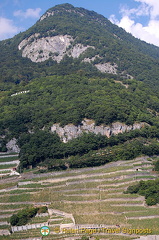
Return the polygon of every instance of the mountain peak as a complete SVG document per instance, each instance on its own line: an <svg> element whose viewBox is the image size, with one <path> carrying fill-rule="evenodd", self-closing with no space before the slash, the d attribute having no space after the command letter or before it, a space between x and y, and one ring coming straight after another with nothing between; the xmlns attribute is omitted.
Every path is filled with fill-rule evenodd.
<svg viewBox="0 0 159 240"><path fill-rule="evenodd" d="M58 14L62 12L68 12L73 13L71 12L78 13L79 15L80 11L78 11L78 8L76 8L72 5L68 3L63 3L65 4L60 4L53 7L49 9L41 16L40 21L44 20L46 18L55 15L53 14Z"/></svg>
<svg viewBox="0 0 159 240"><path fill-rule="evenodd" d="M60 4L56 5L53 7L47 10L46 12L59 11L63 10L61 11L65 10L64 11L68 10L72 10L76 8L72 5L68 3L63 3L65 4Z"/></svg>
<svg viewBox="0 0 159 240"><path fill-rule="evenodd" d="M47 10L49 11L50 10L63 8L68 9L76 8L71 4L67 3L63 3L65 4L60 4L56 5L53 7Z"/></svg>

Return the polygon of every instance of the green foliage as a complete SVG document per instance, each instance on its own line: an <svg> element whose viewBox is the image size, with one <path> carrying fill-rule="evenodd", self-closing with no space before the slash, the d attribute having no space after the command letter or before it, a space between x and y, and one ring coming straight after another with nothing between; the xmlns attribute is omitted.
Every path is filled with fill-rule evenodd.
<svg viewBox="0 0 159 240"><path fill-rule="evenodd" d="M154 169L155 171L159 171L159 160L157 160L154 164Z"/></svg>
<svg viewBox="0 0 159 240"><path fill-rule="evenodd" d="M159 203L159 179L155 179L157 180L140 181L138 184L131 186L130 185L125 193L129 193L134 194L132 193L137 193L141 195L145 196L146 201L147 205L157 205L155 204Z"/></svg>
<svg viewBox="0 0 159 240"><path fill-rule="evenodd" d="M147 197L146 202L146 204L152 206L152 205L156 205L159 201L154 197L149 197L151 196ZM158 195L158 197L159 197L159 196Z"/></svg>
<svg viewBox="0 0 159 240"><path fill-rule="evenodd" d="M88 240L91 239L87 236L82 236L80 240Z"/></svg>
<svg viewBox="0 0 159 240"><path fill-rule="evenodd" d="M39 164L46 164L49 170L54 169L66 169L68 165L74 167L96 166L108 162L121 159L130 159L142 154L152 155L159 154L159 147L157 141L151 142L149 138L159 138L159 119L158 115L159 107L159 96L156 90L159 89L158 79L159 67L159 49L156 47L136 39L122 29L114 25L102 16L92 11L88 11L81 8L75 8L69 4L63 4L47 10L50 12L54 11L54 14L37 23L25 32L18 35L11 39L0 42L1 59L0 64L0 80L2 91L0 102L1 106L0 121L0 134L5 136L0 143L0 151L6 151L6 146L7 141L14 137L18 138L18 143L21 149L20 155L21 167L24 168L30 165L35 166ZM74 58L67 56L58 64L54 61L50 59L41 63L33 63L29 59L21 57L21 51L17 50L20 42L24 39L29 37L35 33L39 33L39 38L44 37L69 34L75 39L71 47L79 43L85 46L94 46L94 48L89 48L78 58ZM113 136L109 139L103 136L91 134L84 134L80 137L71 141L66 144L62 143L57 135L49 132L51 126L55 123L59 123L63 126L71 123L75 125L81 124L81 122L84 118L93 119L96 125L104 124L107 125L119 121L131 125L135 122L139 122L143 121L149 124L151 127L116 136ZM108 62L118 64L118 70L117 75L100 73L94 65L100 63L105 63ZM110 149L107 154L92 156L92 151L106 147ZM125 71L138 79L123 79L121 74ZM97 56L91 64L81 61L88 57L91 58ZM25 90L29 90L29 93L10 96L13 94ZM146 140L146 144L142 142L144 137ZM118 83L113 80L121 80ZM109 153L111 147L113 153ZM127 84L128 88L122 85Z"/></svg>
<svg viewBox="0 0 159 240"><path fill-rule="evenodd" d="M90 76L101 75L98 70L89 63L80 62L86 57L92 57L97 56L94 61L92 61L93 64L109 62L118 64L118 73L121 77L124 71L125 71L140 81L143 81L155 90L159 89L158 79L159 67L159 63L158 59L159 55L159 48L134 38L131 34L127 33L122 29L113 24L107 19L97 13L80 8L75 8L69 4L62 4L48 10L48 12L54 12L54 15L51 15L43 20L39 21L28 30L15 36L14 38L3 41L0 42L0 50L1 54L0 59L0 80L3 91L10 88L15 85L25 86L28 82L36 77L52 75L65 75L81 71L85 74ZM22 40L29 37L35 33L39 33L39 38L44 37L50 37L58 35L71 35L75 40L72 44L74 45L80 43L84 45L94 46L94 49L89 49L80 56L79 59L73 59L66 56L64 60L59 64L51 59L41 63L35 63L26 58L21 57L21 51L18 50L18 46Z"/></svg>
<svg viewBox="0 0 159 240"><path fill-rule="evenodd" d="M20 89L11 92L7 97L3 98L1 104L2 104L0 117L2 132L4 134L11 132L13 136L18 138L22 133L27 133L29 130L34 131L37 129L41 129L46 126L50 127L54 123L59 123L63 126L69 123L77 125L85 118L94 119L97 125L104 124L109 124L116 121L125 122L128 124L132 124L136 121L143 121L154 125L158 121L158 117L149 111L149 108L155 111L153 103L151 106L151 100L155 97L157 102L158 97L149 89L145 85L134 80L129 81L130 87L135 84L136 88L133 92L131 88L126 89L120 84L116 84L112 79L102 78L89 78L85 76L76 75L63 76L65 77L55 76L35 79L27 85L27 90L31 91L25 94L21 94L16 96L9 96L13 93L20 91Z"/></svg>
<svg viewBox="0 0 159 240"><path fill-rule="evenodd" d="M19 143L21 147L20 155L21 159L21 168L26 167L30 165L35 166L40 162L47 158L48 157L55 157L59 154L60 156L60 151L59 146L61 143L59 138L57 135L48 133L49 132L42 131L38 131L34 134L27 135L28 139L28 142L26 143L23 142L26 141L26 135L20 139Z"/></svg>
<svg viewBox="0 0 159 240"><path fill-rule="evenodd" d="M140 130L136 130L110 137L109 139L105 136L99 135L101 134L96 135L92 133L87 134L85 133L79 137L70 141L66 143L61 142L58 136L54 134L44 131L38 131L33 134L23 134L19 140L19 144L21 148L20 155L20 162L21 160L20 168L25 168L32 164L33 168L39 164L49 170L65 170L68 166L71 168L75 168L97 166L104 164L108 162L120 160L127 160L132 159L143 154L150 155L159 154L159 143L155 140L150 140L149 136L158 137L157 129L154 127L148 127L150 128ZM156 129L156 135L154 130Z"/></svg>
<svg viewBox="0 0 159 240"><path fill-rule="evenodd" d="M17 214L13 214L10 218L10 224L13 226L19 226L27 224L28 221L32 218L38 213L43 213L47 212L47 207L43 206L44 207L37 208L31 207L33 208L28 208L20 210Z"/></svg>
<svg viewBox="0 0 159 240"><path fill-rule="evenodd" d="M29 219L35 216L38 210L38 208L29 208L31 209L26 209L20 210L17 214L13 214L10 219L10 222L12 226L18 225L17 226L25 225L27 223Z"/></svg>
<svg viewBox="0 0 159 240"><path fill-rule="evenodd" d="M58 169L66 169L65 162L59 160L60 158L67 157L71 155L78 155L76 154L82 155L90 151L90 150L94 150L104 146L107 144L107 138L104 136L92 134L92 133L88 134L84 134L79 138L75 139L71 141L66 144L62 143L59 138L56 134L52 134L48 132L42 131L38 131L33 134L27 135L29 134L22 135L22 136L19 141L19 144L21 148L20 154L21 166L22 168L27 167L30 165L35 166L39 163L44 161L45 159L45 163L48 167L48 169L53 169L51 168ZM26 143L26 139L27 137L27 141Z"/></svg>
<svg viewBox="0 0 159 240"><path fill-rule="evenodd" d="M16 214L13 214L10 219L10 223L12 226L16 226L18 224L19 218Z"/></svg>
<svg viewBox="0 0 159 240"><path fill-rule="evenodd" d="M38 212L39 214L42 213L46 213L48 209L47 208L46 206L43 206L39 208Z"/></svg>

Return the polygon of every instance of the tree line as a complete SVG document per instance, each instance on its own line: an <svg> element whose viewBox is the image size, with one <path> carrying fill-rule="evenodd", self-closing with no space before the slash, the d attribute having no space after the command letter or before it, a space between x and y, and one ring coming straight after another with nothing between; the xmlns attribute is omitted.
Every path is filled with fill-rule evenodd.
<svg viewBox="0 0 159 240"><path fill-rule="evenodd" d="M53 170L66 169L67 167L74 168L93 166L98 166L112 161L133 159L138 156L143 154L151 156L159 154L159 145L157 141L159 134L156 126L146 127L140 130L137 129L132 131L121 134L108 138L99 134L97 136L93 133L83 133L80 137L73 139L67 143L63 143L60 138L56 133L51 133L43 130L39 130L34 133L26 134L22 134L18 142L20 149L20 165L21 169L29 167L31 164L34 168L38 165L47 166L47 170Z"/></svg>

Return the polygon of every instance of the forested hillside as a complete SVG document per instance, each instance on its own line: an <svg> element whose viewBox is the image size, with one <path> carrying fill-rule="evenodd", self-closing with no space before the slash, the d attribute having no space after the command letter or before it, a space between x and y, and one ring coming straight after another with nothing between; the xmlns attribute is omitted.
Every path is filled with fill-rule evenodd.
<svg viewBox="0 0 159 240"><path fill-rule="evenodd" d="M11 88L13 84L18 85L20 82L25 84L32 79L36 77L58 74L59 75L65 75L75 73L82 70L85 74L92 75L101 74L94 65L108 63L115 64L117 65L117 77L130 75L136 79L145 82L155 90L159 88L158 80L159 68L159 48L134 38L132 35L127 33L122 29L113 24L107 19L97 13L80 8L75 8L69 4L62 4L50 9L41 18L37 23L25 32L19 34L11 39L0 42L0 49L1 53L0 60L0 81L3 90ZM38 34L37 39L62 35L70 35L74 40L69 48L81 43L84 46L91 46L77 58L73 58L67 55L63 59L59 64L51 58L51 52L49 60L39 63L35 63L26 58L22 58L22 51L18 51L18 45L25 39L27 39L34 34ZM84 58L90 59L90 62L83 62ZM32 42L34 39L30 39Z"/></svg>
<svg viewBox="0 0 159 240"><path fill-rule="evenodd" d="M77 75L61 76L54 76L34 79L24 88L29 92L16 95L11 95L24 90L22 87L12 89L2 100L2 122L1 126L2 130L9 129L16 137L20 133L35 129L41 129L46 126L51 127L51 124L55 123L59 123L64 126L69 123L78 124L85 118L94 119L97 125L104 124L109 124L116 121L124 122L129 125L134 123L135 121L142 122L146 122L152 125L158 122L159 100L157 96L152 92L142 83L135 80L126 80L124 81L128 88L109 78L89 78L85 76L81 76L76 74Z"/></svg>
<svg viewBox="0 0 159 240"><path fill-rule="evenodd" d="M1 135L6 136L2 141L2 148L6 141L14 137L18 140L21 149L22 165L26 167L29 164L36 165L41 161L53 159L57 162L57 159L62 159L71 155L85 154L92 150L96 150L105 147L110 144L110 146L126 143L130 139L136 139L136 137L145 137L141 142L141 147L138 141L133 148L140 147L139 151L134 151L135 156L149 150L143 150L144 145L149 141L155 144L155 150L156 152L158 133L157 135L159 125L158 114L159 99L142 83L135 80L125 80L124 86L119 82L115 82L115 79L99 78L89 78L85 76L76 75L62 76L56 76L39 78L35 79L28 84L26 89L26 93L21 93L23 87L13 89L5 96L1 100L2 104L1 121ZM66 144L61 142L59 137L55 134L49 132L51 127L54 123L59 123L63 126L69 123L77 125L85 118L95 119L96 125L104 124L105 125L118 121L123 122L129 125L135 122L144 122L148 125L142 130L132 131L128 137L123 137L123 140L117 138L116 141L112 136L109 141L106 136L96 136L93 134L73 140ZM112 161L113 158L104 155L104 159L93 163L91 161L83 165L98 165L103 162ZM126 149L126 144L121 147L122 155L125 149L127 152L124 158L129 158L134 156L131 149L131 156ZM118 157L114 155L114 160L122 158L121 154ZM154 140L145 140L153 137ZM15 95L15 89L19 94Z"/></svg>
<svg viewBox="0 0 159 240"><path fill-rule="evenodd" d="M97 13L80 8L75 8L69 4L62 4L48 10L37 23L25 32L19 34L13 38L0 42L0 80L1 92L0 132L1 138L0 151L7 151L6 144L11 139L15 138L20 147L21 167L24 168L30 165L36 166L41 163L47 165L49 169L59 168L93 166L121 159L130 159L142 154L158 154L159 150L158 138L159 122L159 79L159 48L136 39L122 29L114 25L107 19ZM111 135L109 139L105 136L90 134L84 134L66 144L62 142L57 134L49 132L52 125L58 123L62 126L69 124L80 125L84 118L94 120L97 127L103 123L103 126L110 125L115 122L120 122L129 125L144 122L145 128L136 130L115 136ZM42 48L44 42L46 48ZM52 41L53 45L48 47ZM33 55L37 53L37 58ZM52 51L53 47L57 50ZM98 152L103 149L101 154Z"/></svg>

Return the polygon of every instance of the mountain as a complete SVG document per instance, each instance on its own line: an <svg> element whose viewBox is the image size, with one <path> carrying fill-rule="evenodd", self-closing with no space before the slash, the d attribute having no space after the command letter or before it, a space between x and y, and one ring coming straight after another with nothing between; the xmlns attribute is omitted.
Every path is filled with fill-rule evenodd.
<svg viewBox="0 0 159 240"><path fill-rule="evenodd" d="M46 162L52 166L52 162L65 169L67 165L76 166L99 165L117 159L129 159L142 153L157 154L159 148L158 144L159 110L159 83L158 79L159 71L159 48L139 40L115 25L103 16L91 11L81 8L76 8L69 4L62 4L49 9L37 22L34 26L10 39L0 42L0 85L2 90L0 99L1 109L0 119L1 151L12 148L15 143L19 144L22 167L35 166L41 162ZM104 159L90 154L92 150L98 151L98 149L113 147L114 156L107 154L113 150L105 151ZM121 144L118 149L117 144ZM68 161L62 160L68 158ZM69 159L71 155L73 159Z"/></svg>
<svg viewBox="0 0 159 240"><path fill-rule="evenodd" d="M18 84L21 82L27 82L40 74L44 76L56 74L63 75L75 73L81 69L91 75L101 73L112 73L119 77L132 78L145 82L154 89L159 88L158 80L159 58L159 48L134 38L131 34L127 33L122 29L113 24L106 18L92 11L89 11L82 8L76 8L69 4L61 4L50 9L41 17L37 23L25 32L19 34L11 39L0 42L0 49L1 53L0 60L0 73L2 85L2 89L9 89L12 83Z"/></svg>

